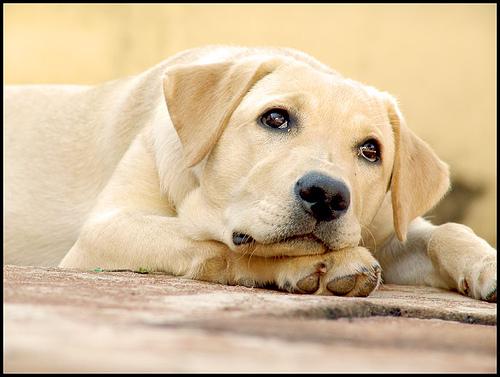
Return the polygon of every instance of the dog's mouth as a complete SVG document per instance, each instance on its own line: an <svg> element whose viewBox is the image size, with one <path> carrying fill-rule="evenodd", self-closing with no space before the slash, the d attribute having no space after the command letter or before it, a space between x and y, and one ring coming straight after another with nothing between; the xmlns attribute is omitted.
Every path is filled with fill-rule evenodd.
<svg viewBox="0 0 500 377"><path fill-rule="evenodd" d="M243 233L233 232L232 239L233 237L233 243L237 246L238 246L255 242L255 240L249 235Z"/></svg>
<svg viewBox="0 0 500 377"><path fill-rule="evenodd" d="M287 243L293 244L295 243L299 243L302 241L311 242L315 242L320 244L329 249L328 245L325 244L324 241L319 238L312 233L306 233L308 234L290 236L278 239L274 239L268 242L259 242L263 244L267 244L274 243L272 244ZM247 234L237 232L233 232L232 239L234 244L237 246L256 243L255 239L251 236Z"/></svg>

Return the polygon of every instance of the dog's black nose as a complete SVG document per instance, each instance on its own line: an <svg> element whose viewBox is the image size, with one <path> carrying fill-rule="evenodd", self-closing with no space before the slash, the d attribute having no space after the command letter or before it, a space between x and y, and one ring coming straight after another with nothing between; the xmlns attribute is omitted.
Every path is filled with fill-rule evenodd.
<svg viewBox="0 0 500 377"><path fill-rule="evenodd" d="M342 181L334 179L324 174L312 171L306 174L296 182L294 190L297 197L304 209L309 213L313 215L316 220L321 221L330 221L341 217L348 209L350 202L350 193L348 188Z"/></svg>

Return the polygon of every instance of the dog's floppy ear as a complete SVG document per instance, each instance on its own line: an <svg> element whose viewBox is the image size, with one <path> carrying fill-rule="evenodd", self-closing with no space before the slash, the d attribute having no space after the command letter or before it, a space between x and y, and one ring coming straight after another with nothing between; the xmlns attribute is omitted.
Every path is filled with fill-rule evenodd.
<svg viewBox="0 0 500 377"><path fill-rule="evenodd" d="M403 117L393 97L387 96L388 114L393 130L395 145L395 155L390 188L392 199L394 226L399 241L405 241L409 223L415 218L424 214L438 203L447 191L450 185L448 166L438 158L428 144L414 134L406 125Z"/></svg>
<svg viewBox="0 0 500 377"><path fill-rule="evenodd" d="M276 59L267 59L251 58L242 60L207 64L179 65L168 69L164 77L163 86L165 99L171 119L182 144L186 162L189 167L196 165L212 150L234 111L244 96L256 82L274 70L280 62Z"/></svg>

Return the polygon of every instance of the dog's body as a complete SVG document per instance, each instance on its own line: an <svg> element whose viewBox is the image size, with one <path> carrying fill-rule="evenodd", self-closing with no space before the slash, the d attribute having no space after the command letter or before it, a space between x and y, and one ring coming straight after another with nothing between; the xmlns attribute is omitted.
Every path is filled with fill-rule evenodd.
<svg viewBox="0 0 500 377"><path fill-rule="evenodd" d="M448 188L448 170L427 145L415 136L406 126L394 100L388 94L347 79L303 53L289 49L266 49L214 46L183 52L137 76L96 86L18 86L5 88L4 175L4 263L63 266L77 268L136 269L143 268L227 284L260 285L271 283L292 292L366 296L379 285L381 269L386 283L421 284L457 290L474 298L496 301L496 250L460 223L435 226L420 217L438 202Z"/></svg>

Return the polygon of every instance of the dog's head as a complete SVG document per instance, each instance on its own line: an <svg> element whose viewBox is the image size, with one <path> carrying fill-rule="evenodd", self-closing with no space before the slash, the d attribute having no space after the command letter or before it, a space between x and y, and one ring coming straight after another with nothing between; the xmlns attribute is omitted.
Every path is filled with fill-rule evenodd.
<svg viewBox="0 0 500 377"><path fill-rule="evenodd" d="M202 65L184 65L171 68L164 78L164 91L170 116L181 142L187 167L200 166L198 195L210 208L215 229L211 235L236 251L259 245L280 245L286 248L257 248L256 254L286 253L292 255L309 254L359 245L362 228L371 223L389 190L392 198L395 231L399 239L404 240L409 222L434 206L447 190L449 184L447 167L426 144L407 128L394 99L385 93L294 58L286 57L253 56L234 61Z"/></svg>

